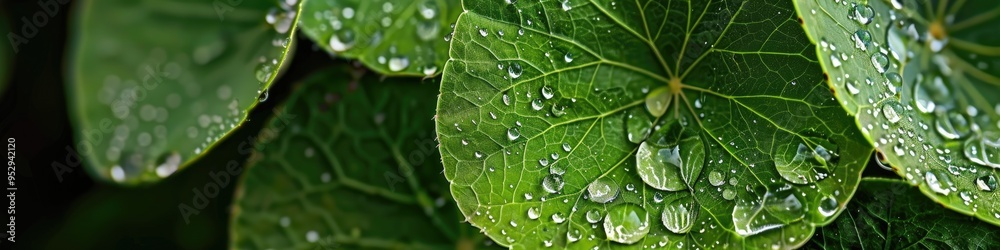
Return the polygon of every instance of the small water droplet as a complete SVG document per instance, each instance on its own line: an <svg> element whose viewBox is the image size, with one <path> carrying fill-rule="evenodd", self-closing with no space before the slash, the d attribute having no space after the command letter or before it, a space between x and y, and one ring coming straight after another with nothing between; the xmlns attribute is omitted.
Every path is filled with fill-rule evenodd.
<svg viewBox="0 0 1000 250"><path fill-rule="evenodd" d="M599 203L606 203L611 201L615 199L619 192L619 185L611 179L607 178L600 178L589 184L587 189L590 197L590 200Z"/></svg>

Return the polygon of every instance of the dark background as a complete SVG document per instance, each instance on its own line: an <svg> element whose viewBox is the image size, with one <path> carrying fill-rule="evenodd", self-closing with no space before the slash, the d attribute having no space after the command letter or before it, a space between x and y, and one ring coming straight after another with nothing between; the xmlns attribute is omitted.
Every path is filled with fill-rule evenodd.
<svg viewBox="0 0 1000 250"><path fill-rule="evenodd" d="M69 21L74 4L61 5L56 17L49 20L27 44L21 44L13 60L0 64L11 68L8 83L0 99L0 132L4 141L8 138L16 138L16 243L5 240L0 244L1 249L67 249L225 249L228 243L229 211L236 180L231 180L209 204L186 223L177 207L182 203L191 204L194 194L192 189L200 189L212 181L208 173L225 171L225 163L232 159L242 163L246 157L237 153L237 146L249 136L257 134L262 123L247 122L199 162L154 185L135 188L124 188L93 180L80 165L64 175L61 182L52 167L53 162L66 163L67 147L74 147L76 139L68 119L65 87L66 77L67 29L74 27ZM326 53L320 52L310 40L301 36L288 72L271 86L270 101L260 104L250 115L251 121L266 119L269 111L286 98L293 84L312 72L336 64L349 63L331 59ZM21 33L22 19L42 10L35 0L0 0L0 18L5 18L11 32ZM866 171L865 176L894 176L874 165L874 159ZM3 33L3 42L0 46L12 46Z"/></svg>

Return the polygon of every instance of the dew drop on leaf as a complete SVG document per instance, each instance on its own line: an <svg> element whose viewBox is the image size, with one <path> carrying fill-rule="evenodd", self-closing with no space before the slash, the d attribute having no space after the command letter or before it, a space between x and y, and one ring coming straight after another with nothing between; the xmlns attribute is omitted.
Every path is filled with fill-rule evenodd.
<svg viewBox="0 0 1000 250"><path fill-rule="evenodd" d="M607 239L616 242L626 244L631 244L637 242L645 237L648 233L650 228L649 217L647 211L638 205L630 203L624 203L613 207L609 210L604 220L603 226Z"/></svg>
<svg viewBox="0 0 1000 250"><path fill-rule="evenodd" d="M685 195L680 198L666 202L661 216L661 220L664 226L673 233L684 234L690 231L694 224L700 210L700 207L694 199L691 196Z"/></svg>

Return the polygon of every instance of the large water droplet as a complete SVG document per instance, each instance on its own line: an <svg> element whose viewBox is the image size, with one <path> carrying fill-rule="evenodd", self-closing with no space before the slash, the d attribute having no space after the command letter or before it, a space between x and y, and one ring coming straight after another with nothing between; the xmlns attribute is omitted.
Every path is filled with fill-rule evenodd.
<svg viewBox="0 0 1000 250"><path fill-rule="evenodd" d="M988 132L983 134L972 137L966 141L963 150L966 157L971 161L978 164L995 168L1000 168L1000 137L996 133Z"/></svg>
<svg viewBox="0 0 1000 250"><path fill-rule="evenodd" d="M709 173L709 183L714 186L719 186L723 185L725 181L724 178L720 172L714 170Z"/></svg>
<svg viewBox="0 0 1000 250"><path fill-rule="evenodd" d="M563 176L556 174L548 174L542 181L542 186L545 191L551 193L556 193L560 192L564 185Z"/></svg>
<svg viewBox="0 0 1000 250"><path fill-rule="evenodd" d="M698 212L700 211L700 207L692 197L688 195L684 195L674 200L668 200L665 204L661 217L661 220L664 226L673 233L682 234L689 232L698 216Z"/></svg>
<svg viewBox="0 0 1000 250"><path fill-rule="evenodd" d="M938 193L944 195L948 195L952 190L954 184L947 175L942 172L938 170L929 170L925 172L924 179L927 185L933 192Z"/></svg>
<svg viewBox="0 0 1000 250"><path fill-rule="evenodd" d="M539 218L540 216L540 209L536 207L529 207L527 211L527 215L529 218L530 219L535 220Z"/></svg>
<svg viewBox="0 0 1000 250"><path fill-rule="evenodd" d="M838 209L838 202L834 196L828 195L820 200L817 210L820 214L825 217L829 217L833 215Z"/></svg>
<svg viewBox="0 0 1000 250"><path fill-rule="evenodd" d="M676 145L671 147L663 148L653 146L649 141L642 142L636 154L637 167L637 171L644 183L652 187L660 190L675 191L686 189L686 184L682 179L680 174L684 164L680 146Z"/></svg>
<svg viewBox="0 0 1000 250"><path fill-rule="evenodd" d="M763 206L772 216L786 223L789 223L802 218L805 214L803 200L799 196L798 190L788 185L772 190L770 190L764 195Z"/></svg>
<svg viewBox="0 0 1000 250"><path fill-rule="evenodd" d="M553 88L547 85L545 86L543 86L540 91L544 99L545 98L547 100L553 98L554 94Z"/></svg>
<svg viewBox="0 0 1000 250"><path fill-rule="evenodd" d="M616 242L626 244L631 244L637 242L645 237L648 233L650 228L649 217L647 211L638 205L630 203L624 203L611 208L604 220L603 226L607 239Z"/></svg>
<svg viewBox="0 0 1000 250"><path fill-rule="evenodd" d="M774 161L778 173L786 180L792 183L799 184L807 184L824 178L828 172L828 162L831 156L826 148L820 145L816 145L812 147L801 142L796 145L785 143L778 146Z"/></svg>
<svg viewBox="0 0 1000 250"><path fill-rule="evenodd" d="M404 57L394 57L389 59L388 66L390 71L397 72L406 69L409 65L409 60L407 57L403 56Z"/></svg>
<svg viewBox="0 0 1000 250"><path fill-rule="evenodd" d="M958 139L967 135L968 135L971 130L969 121L964 114L957 112L937 112L937 119L935 122L935 128L942 137L949 139Z"/></svg>
<svg viewBox="0 0 1000 250"><path fill-rule="evenodd" d="M646 97L645 102L647 110L652 116L656 117L660 117L665 113L671 102L673 95L670 94L669 88L665 86L661 86L651 91Z"/></svg>
<svg viewBox="0 0 1000 250"><path fill-rule="evenodd" d="M619 192L619 185L614 181L608 178L599 178L590 184L587 189L589 194L590 200L599 203L606 203L611 201L615 199Z"/></svg>

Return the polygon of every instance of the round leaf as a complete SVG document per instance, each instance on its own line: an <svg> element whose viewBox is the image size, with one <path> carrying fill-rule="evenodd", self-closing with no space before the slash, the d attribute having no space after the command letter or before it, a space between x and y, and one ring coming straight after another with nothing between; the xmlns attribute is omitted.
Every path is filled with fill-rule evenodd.
<svg viewBox="0 0 1000 250"><path fill-rule="evenodd" d="M1000 41L995 34L1000 21L1000 7L990 1L942 1L938 2L893 0L861 2L839 2L803 0L795 2L810 37L819 44L817 51L839 101L855 118L863 133L877 149L882 163L914 185L935 201L963 214L973 215L990 223L1000 225L1000 194L997 190L997 179L1000 175L1000 95Z"/></svg>
<svg viewBox="0 0 1000 250"><path fill-rule="evenodd" d="M569 247L573 249L671 247L714 248L794 248L810 239L816 226L829 223L853 194L871 150L824 84L822 70L789 2L735 1L569 1L466 1L452 40L449 62L445 66L438 108L438 130L446 176L461 210L469 221L499 243L517 249L534 249L546 246Z"/></svg>

